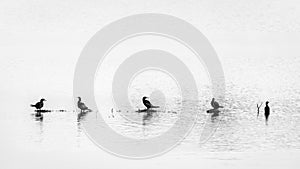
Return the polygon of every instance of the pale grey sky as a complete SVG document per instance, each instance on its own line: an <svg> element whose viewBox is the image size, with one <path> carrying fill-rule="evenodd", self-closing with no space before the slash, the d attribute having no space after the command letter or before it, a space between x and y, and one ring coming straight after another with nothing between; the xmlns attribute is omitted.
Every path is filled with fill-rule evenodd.
<svg viewBox="0 0 300 169"><path fill-rule="evenodd" d="M36 0L2 0L0 3L0 24L1 32L19 33L26 32L59 32L96 31L104 25L112 21L128 15L147 12L153 12L164 13L174 15L190 22L204 31L295 31L299 32L300 24L299 18L300 14L300 2L296 0L254 0L250 1L246 0L188 0L184 1L176 0L153 0L149 1L145 0L115 0L111 1L107 0L48 0L44 1Z"/></svg>
<svg viewBox="0 0 300 169"><path fill-rule="evenodd" d="M32 0L1 0L0 5L0 74L4 82L0 84L2 93L34 94L37 98L39 93L50 94L59 93L71 94L73 73L77 59L84 45L93 34L107 24L128 15L149 12L170 14L188 21L205 34L215 48L221 60L226 72L230 71L231 66L228 60L238 58L242 55L250 58L254 54L258 56L265 52L271 57L282 57L282 53L288 58L292 58L293 71L297 71L297 57L299 52L296 45L300 43L300 2L295 0L263 0L225 0L191 0L185 1L167 0L163 1L159 0L137 0L129 1L121 0L113 1L79 0L75 1L69 0L50 0L46 1ZM270 44L272 49L271 53L267 51L261 46Z"/></svg>

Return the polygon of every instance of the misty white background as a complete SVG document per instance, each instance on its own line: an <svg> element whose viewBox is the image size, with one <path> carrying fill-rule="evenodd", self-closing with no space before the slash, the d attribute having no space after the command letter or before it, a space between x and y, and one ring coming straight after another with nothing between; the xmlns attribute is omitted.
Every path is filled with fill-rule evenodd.
<svg viewBox="0 0 300 169"><path fill-rule="evenodd" d="M11 123L22 123L21 117L17 114L12 113L11 109L34 103L41 97L45 97L53 109L57 108L73 109L72 101L72 91L73 75L76 62L84 45L97 31L107 24L125 16L148 12L170 14L185 20L199 29L209 40L214 47L222 63L227 83L233 82L246 86L251 84L257 87L259 100L266 100L269 96L276 97L288 97L276 93L290 87L291 92L299 88L300 82L300 54L299 50L300 38L300 2L289 0L264 0L228 0L224 1L218 0L199 0L176 1L167 0L163 1L156 0L112 1L80 0L76 1L66 0L61 1L55 0L48 1L34 0L0 0L0 102L1 110L0 131L1 135L0 146L1 168L125 168L168 168L172 168L226 167L230 168L259 167L298 168L300 163L296 160L300 155L299 151L283 153L257 153L257 155L239 154L238 157L243 157L241 161L209 159L210 154L204 157L177 158L169 154L159 158L143 161L133 161L117 158L98 149L92 150L74 150L70 149L62 150L34 151L19 149L22 145L20 140L16 146L14 139L19 138L13 133L19 129ZM220 158L225 157L229 154L221 154ZM299 102L294 105L299 107Z"/></svg>

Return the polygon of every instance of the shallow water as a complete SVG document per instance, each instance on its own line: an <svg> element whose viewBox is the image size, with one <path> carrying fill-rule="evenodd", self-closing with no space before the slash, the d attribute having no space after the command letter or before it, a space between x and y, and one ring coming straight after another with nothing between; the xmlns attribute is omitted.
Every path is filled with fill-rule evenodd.
<svg viewBox="0 0 300 169"><path fill-rule="evenodd" d="M264 105L261 107L259 117L257 117L257 111L256 107L257 99L252 91L235 88L234 89L230 89L226 96L225 107L217 117L211 117L211 114L207 114L206 110L210 109L209 105L210 99L203 103L198 109L198 119L193 129L187 138L183 140L179 147L184 151L190 152L189 147L194 147L193 152L227 152L231 151L235 152L287 150L294 150L300 148L300 111L299 106L295 106L298 101L299 96L299 92L291 92L288 99L282 98L273 98L270 104L271 112L268 124L266 126L263 111ZM12 144L17 149L32 151L41 151L66 149L69 150L83 150L94 149L95 146L84 133L83 124L86 118L97 119L100 115L105 116L105 114L101 114L94 111L89 113L79 119L76 110L69 110L65 112L54 112L44 113L43 120L36 119L29 107L27 111L11 112L20 118L11 123L9 117L2 125L6 124L11 127L11 133L6 133L13 136L14 140ZM124 136L140 139L155 137L167 131L174 123L178 118L176 111L158 111L151 114L134 112L140 119L140 123L129 121L123 118L122 111L115 111L111 112L111 108L107 108L108 112L104 118L111 127ZM204 143L200 143L200 136L205 124L212 125L218 121L214 118L220 119L220 124L216 131L209 140Z"/></svg>
<svg viewBox="0 0 300 169"><path fill-rule="evenodd" d="M230 46L214 44L220 56L221 62L224 70L226 83L226 94L224 102L220 102L225 108L221 110L220 116L213 117L205 112L210 109L211 91L200 85L200 101L196 113L200 116L190 134L175 149L163 156L159 157L157 163L147 162L148 166L159 167L163 166L172 167L176 164L182 168L200 166L192 163L200 159L212 167L221 168L228 164L242 168L246 167L243 162L254 168L258 164L265 163L269 166L260 168L269 168L275 164L281 163L281 168L293 165L297 166L300 146L300 75L300 58L297 54L299 44L271 45L238 45L234 44ZM55 165L51 160L47 160L44 156L55 160L58 164L61 159L67 160L69 164L79 168L99 167L104 163L108 166L126 164L130 163L113 157L98 148L85 134L83 124L87 117L96 121L101 115L112 128L125 136L139 139L155 137L163 133L171 127L178 118L180 105L173 92L177 92L167 84L168 90L160 89L166 93L167 112L160 110L150 115L133 111L128 113L134 116L137 121L133 122L123 118L122 113L127 113L106 103L110 98L100 102L101 113L91 112L84 116L78 122L78 116L73 104L70 92L72 85L72 76L74 67L70 66L69 73L64 76L55 75L65 71L58 69L49 69L52 79L48 80L48 74L45 75L45 79L36 84L35 81L19 80L15 72L23 72L24 68L10 69L14 79L10 81L13 88L2 93L1 102L1 110L0 129L2 138L0 142L2 152L19 156L18 160L27 159L27 165L32 165L31 158L28 154L38 158L42 165L44 164ZM56 110L66 109L66 112L57 112L45 113L42 122L33 116L34 110L28 106L42 95L48 100L44 107ZM138 83L133 83L133 87L129 89L131 103L136 111L143 108L140 98L144 94ZM210 139L203 143L199 139L205 124L212 126L216 125L216 119L220 119L220 125ZM270 100L271 115L267 126L265 122L263 113L264 103L261 109L258 119L256 104ZM132 168L143 167L144 163L136 162L140 165L131 164ZM164 87L160 83L169 84L161 79L155 79L159 81L157 86ZM84 159L85 164L81 164L73 159ZM29 83L24 88L22 81ZM41 86L39 90L35 90L36 86ZM293 51L287 56L286 51ZM14 163L10 158L7 162ZM24 73L18 76L26 77ZM98 156L105 157L98 160ZM26 75L32 73L25 71ZM103 161L110 158L109 162ZM113 107L113 115L110 111ZM289 152L295 150L295 154ZM16 90L15 94L10 92ZM98 122L99 126L104 125ZM151 72L149 76L154 76ZM114 163L116 159L119 163ZM282 49L278 51L273 49Z"/></svg>

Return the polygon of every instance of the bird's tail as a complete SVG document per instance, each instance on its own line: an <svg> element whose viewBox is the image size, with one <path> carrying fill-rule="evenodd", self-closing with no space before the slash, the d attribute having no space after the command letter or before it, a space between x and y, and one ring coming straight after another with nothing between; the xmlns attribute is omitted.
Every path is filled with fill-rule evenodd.
<svg viewBox="0 0 300 169"><path fill-rule="evenodd" d="M151 108L159 108L159 106L151 106Z"/></svg>
<svg viewBox="0 0 300 169"><path fill-rule="evenodd" d="M32 104L29 106L34 107L36 106Z"/></svg>

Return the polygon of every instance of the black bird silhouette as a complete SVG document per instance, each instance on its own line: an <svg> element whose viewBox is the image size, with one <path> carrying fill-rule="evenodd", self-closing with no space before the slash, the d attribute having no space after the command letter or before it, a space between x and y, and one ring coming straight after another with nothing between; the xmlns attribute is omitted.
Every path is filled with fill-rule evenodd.
<svg viewBox="0 0 300 169"><path fill-rule="evenodd" d="M212 105L213 109L207 110L207 113L213 113L214 116L215 114L215 116L219 114L220 111L219 108L223 108L223 106L220 106L218 102L215 101L215 98L212 98L211 103L211 107Z"/></svg>
<svg viewBox="0 0 300 169"><path fill-rule="evenodd" d="M212 98L211 105L214 109L224 108L222 107L224 106L220 106L218 102L215 101L215 98Z"/></svg>
<svg viewBox="0 0 300 169"><path fill-rule="evenodd" d="M267 124L270 113L270 106L269 108L268 103L270 102L266 101L266 105L264 109L265 113L266 123Z"/></svg>
<svg viewBox="0 0 300 169"><path fill-rule="evenodd" d="M42 98L41 100L34 105L32 104L29 106L34 107L38 110L39 110L44 106L43 101L47 101L46 100Z"/></svg>
<svg viewBox="0 0 300 169"><path fill-rule="evenodd" d="M77 104L78 108L82 111L80 112L89 111L93 111L87 107L82 101L81 103L81 97L78 97L79 100L78 100Z"/></svg>
<svg viewBox="0 0 300 169"><path fill-rule="evenodd" d="M154 106L149 102L151 101L145 100L149 97L143 97L142 102L143 100L143 104L148 108L146 109L155 108L159 108L159 106Z"/></svg>

